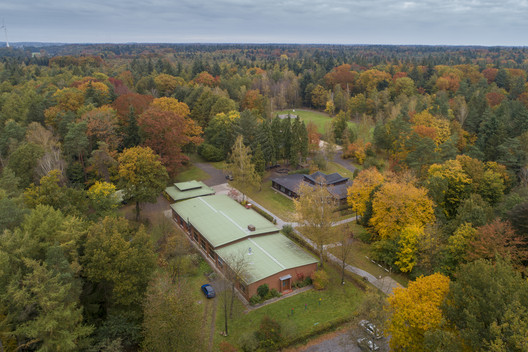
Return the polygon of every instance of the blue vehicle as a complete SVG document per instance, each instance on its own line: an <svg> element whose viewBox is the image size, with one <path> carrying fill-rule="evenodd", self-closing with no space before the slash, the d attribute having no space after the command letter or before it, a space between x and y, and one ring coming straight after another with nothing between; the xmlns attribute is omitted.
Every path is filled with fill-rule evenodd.
<svg viewBox="0 0 528 352"><path fill-rule="evenodd" d="M207 298L214 298L215 296L215 292L213 288L210 284L205 284L201 286L201 289L204 294Z"/></svg>

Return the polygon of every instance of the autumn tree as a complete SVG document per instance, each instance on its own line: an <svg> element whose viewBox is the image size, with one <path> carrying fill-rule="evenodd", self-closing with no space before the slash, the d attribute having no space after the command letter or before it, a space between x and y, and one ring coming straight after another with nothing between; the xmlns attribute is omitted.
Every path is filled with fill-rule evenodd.
<svg viewBox="0 0 528 352"><path fill-rule="evenodd" d="M233 180L229 182L232 185L237 189L242 192L243 196L260 186L261 176L255 171L255 167L251 162L251 148L245 146L243 142L243 138L240 134L236 139L231 151L229 158L229 162L226 168L227 173L232 176Z"/></svg>
<svg viewBox="0 0 528 352"><path fill-rule="evenodd" d="M86 135L90 138L91 148L93 150L97 142L105 142L112 151L117 149L120 144L122 139L118 131L118 121L116 111L108 106L97 108L87 112L82 115L80 120L86 122Z"/></svg>
<svg viewBox="0 0 528 352"><path fill-rule="evenodd" d="M201 132L201 128L194 123L191 119L186 117L188 113L188 108L186 104L177 102L175 106L162 102L158 104L156 99L150 108L143 113L138 120L138 123L146 137L145 144L150 147L159 154L162 161L171 175L174 175L183 162L189 159L183 153L182 149L186 146L193 145L197 145L203 140L200 136Z"/></svg>
<svg viewBox="0 0 528 352"><path fill-rule="evenodd" d="M512 264L521 269L525 269L522 264L528 256L528 241L524 238L516 234L510 223L495 219L494 221L486 225L477 228L474 238L470 241L467 256L467 260L485 259L494 261L497 258L509 258Z"/></svg>
<svg viewBox="0 0 528 352"><path fill-rule="evenodd" d="M357 76L358 76L357 72L351 70L351 64L344 64L339 66L332 69L332 71L325 75L324 78L325 81L328 86L333 86L339 84L343 90L351 91L354 87L354 82Z"/></svg>
<svg viewBox="0 0 528 352"><path fill-rule="evenodd" d="M391 181L383 184L375 194L372 203L372 208L373 216L369 221L382 239L393 238L399 235L405 227L410 225L421 226L432 223L435 219L433 207L433 202L429 199L426 189L422 188L418 188L409 183Z"/></svg>
<svg viewBox="0 0 528 352"><path fill-rule="evenodd" d="M154 96L134 93L120 95L112 104L112 107L117 111L118 117L122 126L128 125L128 116L130 112L131 106L134 110L135 114L140 115L147 109L150 103L154 100Z"/></svg>
<svg viewBox="0 0 528 352"><path fill-rule="evenodd" d="M136 203L136 220L139 220L140 206L140 202L154 202L161 191L165 188L168 177L166 169L161 163L159 156L154 153L149 147L136 147L125 149L120 155L118 159L118 175L120 180L120 184L124 191L126 199L130 199Z"/></svg>
<svg viewBox="0 0 528 352"><path fill-rule="evenodd" d="M161 73L154 78L155 85L158 92L163 96L170 96L174 91L177 86L185 85L184 79L180 77L176 77L165 73Z"/></svg>
<svg viewBox="0 0 528 352"><path fill-rule="evenodd" d="M299 196L294 202L296 212L295 215L297 221L301 227L301 232L314 241L317 247L319 253L321 266L324 266L324 255L325 245L333 241L334 233L333 225L336 221L338 216L336 201L330 193L323 179L318 179L316 185L310 185L304 182L300 184L298 191Z"/></svg>
<svg viewBox="0 0 528 352"><path fill-rule="evenodd" d="M94 172L97 177L102 180L109 182L110 178L112 172L115 172L115 168L118 162L114 159L116 153L115 151L111 151L106 143L102 142L98 142L98 148L92 151L90 159L88 160L89 164L89 170Z"/></svg>
<svg viewBox="0 0 528 352"><path fill-rule="evenodd" d="M424 338L426 333L436 329L440 326L443 316L442 311L440 307L449 290L450 278L438 273L432 275L418 278L415 282L410 282L408 288L403 288L399 287L394 289L393 294L388 297L390 315L387 332L391 335L390 344L391 349L400 350L426 351L424 343Z"/></svg>
<svg viewBox="0 0 528 352"><path fill-rule="evenodd" d="M358 216L363 216L366 210L367 202L371 199L372 193L375 189L381 185L384 180L383 176L375 167L367 169L361 171L355 178L352 186L348 188L347 194L348 192L347 202L354 210Z"/></svg>

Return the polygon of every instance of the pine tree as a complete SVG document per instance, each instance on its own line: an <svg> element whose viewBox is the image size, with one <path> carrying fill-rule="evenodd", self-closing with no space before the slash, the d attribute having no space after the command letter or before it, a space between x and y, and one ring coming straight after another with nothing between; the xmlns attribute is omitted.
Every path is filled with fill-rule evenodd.
<svg viewBox="0 0 528 352"><path fill-rule="evenodd" d="M264 160L266 164L270 165L274 165L276 162L276 153L275 142L271 128L270 122L266 120L260 125L257 136L257 143L261 146Z"/></svg>

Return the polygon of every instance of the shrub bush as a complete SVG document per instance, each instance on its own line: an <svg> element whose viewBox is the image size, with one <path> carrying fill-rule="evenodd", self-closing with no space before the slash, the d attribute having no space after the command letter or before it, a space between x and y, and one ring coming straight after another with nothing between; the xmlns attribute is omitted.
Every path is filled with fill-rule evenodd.
<svg viewBox="0 0 528 352"><path fill-rule="evenodd" d="M280 297L281 295L276 289L272 289L270 292L271 298Z"/></svg>
<svg viewBox="0 0 528 352"><path fill-rule="evenodd" d="M276 220L270 215L260 208L252 204L252 209L254 210L262 216L271 222L276 223Z"/></svg>
<svg viewBox="0 0 528 352"><path fill-rule="evenodd" d="M261 301L261 297L258 295L253 295L254 296L250 297L250 300L249 301L250 305L255 305L260 303Z"/></svg>
<svg viewBox="0 0 528 352"><path fill-rule="evenodd" d="M198 152L202 157L208 161L221 161L225 159L224 154L222 150L208 143L202 143L198 148Z"/></svg>
<svg viewBox="0 0 528 352"><path fill-rule="evenodd" d="M311 277L307 276L309 277L307 277L303 280L303 284L304 286L308 286L312 284L313 281Z"/></svg>
<svg viewBox="0 0 528 352"><path fill-rule="evenodd" d="M257 350L258 346L258 342L255 336L255 332L250 332L248 331L242 335L238 341L238 344L241 348L243 352L253 352Z"/></svg>
<svg viewBox="0 0 528 352"><path fill-rule="evenodd" d="M257 290L258 295L262 298L264 298L268 295L269 291L269 286L267 284L263 284L258 287Z"/></svg>
<svg viewBox="0 0 528 352"><path fill-rule="evenodd" d="M315 289L320 290L322 290L326 288L329 282L329 279L327 274L323 269L315 271L312 275L312 279L313 283Z"/></svg>
<svg viewBox="0 0 528 352"><path fill-rule="evenodd" d="M255 336L260 348L264 351L271 351L279 349L283 340L281 325L276 321L266 315L262 318L259 329L255 332Z"/></svg>

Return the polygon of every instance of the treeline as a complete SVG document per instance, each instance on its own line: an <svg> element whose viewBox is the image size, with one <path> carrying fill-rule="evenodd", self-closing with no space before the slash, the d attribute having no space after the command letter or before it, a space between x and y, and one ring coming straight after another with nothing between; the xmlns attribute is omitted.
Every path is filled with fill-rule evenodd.
<svg viewBox="0 0 528 352"><path fill-rule="evenodd" d="M451 276L462 264L481 258L493 260L496 253L509 257L521 272L526 266L528 155L528 112L527 62L526 48L254 45L130 45L70 45L32 49L1 49L0 80L0 260L5 264L0 275L0 340L6 350L90 350L88 346L114 346L116 350L138 350L145 339L156 340L142 327L146 289L150 281L165 285L167 280L152 278L160 258L144 227L116 216L116 189L123 190L125 200L135 202L139 213L141 202L153 200L189 160L188 154L197 152L208 160L225 160L239 134L261 173L268 166L284 162L296 166L321 158L319 139L342 145L344 155L366 168L354 181L351 203L370 233L363 239L372 243L375 258L412 276L440 271ZM332 118L325 134L293 117L277 118L275 111L301 107L324 111ZM50 334L49 324L62 327L65 338Z"/></svg>

